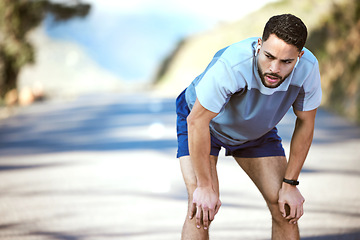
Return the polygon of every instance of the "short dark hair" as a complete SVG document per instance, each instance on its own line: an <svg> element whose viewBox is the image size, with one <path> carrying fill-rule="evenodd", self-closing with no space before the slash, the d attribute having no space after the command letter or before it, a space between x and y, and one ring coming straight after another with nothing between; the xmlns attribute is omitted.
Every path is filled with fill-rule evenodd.
<svg viewBox="0 0 360 240"><path fill-rule="evenodd" d="M267 40L271 34L275 34L279 38L283 40L287 43L296 46L299 51L302 51L306 41L308 33L307 34L307 29L305 25L301 19L291 14L284 14L282 15L277 15L270 18L266 24L264 30L262 38L263 42Z"/></svg>

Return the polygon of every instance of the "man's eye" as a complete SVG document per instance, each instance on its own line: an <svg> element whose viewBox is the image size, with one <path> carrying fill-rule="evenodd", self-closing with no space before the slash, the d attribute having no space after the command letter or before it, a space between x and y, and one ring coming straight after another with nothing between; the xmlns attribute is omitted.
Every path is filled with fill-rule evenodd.
<svg viewBox="0 0 360 240"><path fill-rule="evenodd" d="M267 58L272 59L274 58L270 55L265 55Z"/></svg>

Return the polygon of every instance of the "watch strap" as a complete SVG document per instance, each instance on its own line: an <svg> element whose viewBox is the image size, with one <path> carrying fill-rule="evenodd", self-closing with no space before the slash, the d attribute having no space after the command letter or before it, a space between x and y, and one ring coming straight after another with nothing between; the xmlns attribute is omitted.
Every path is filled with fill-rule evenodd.
<svg viewBox="0 0 360 240"><path fill-rule="evenodd" d="M295 185L293 186L299 185L299 181L295 180L291 180L284 178L283 177L283 182L290 184L291 185Z"/></svg>

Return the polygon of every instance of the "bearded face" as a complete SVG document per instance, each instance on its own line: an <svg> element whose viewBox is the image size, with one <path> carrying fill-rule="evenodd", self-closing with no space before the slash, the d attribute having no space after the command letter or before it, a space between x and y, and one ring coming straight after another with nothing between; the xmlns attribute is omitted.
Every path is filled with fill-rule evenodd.
<svg viewBox="0 0 360 240"><path fill-rule="evenodd" d="M291 73L296 63L297 59L303 55L303 51L299 53L297 48L293 45L287 43L281 39L276 36L275 34L271 34L267 40L262 43L260 38L258 43L260 47L258 54L258 72L262 82L265 87L271 88L275 88L281 85Z"/></svg>

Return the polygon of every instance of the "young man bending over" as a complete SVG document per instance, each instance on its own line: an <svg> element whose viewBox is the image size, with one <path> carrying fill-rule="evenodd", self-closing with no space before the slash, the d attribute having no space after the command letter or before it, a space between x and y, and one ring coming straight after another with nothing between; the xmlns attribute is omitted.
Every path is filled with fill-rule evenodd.
<svg viewBox="0 0 360 240"><path fill-rule="evenodd" d="M233 156L242 169L246 172L258 188L265 200L272 216L272 239L299 239L298 220L303 214L303 205L304 199L297 187L298 178L312 141L316 111L321 100L320 74L317 60L313 54L304 47L307 36L307 28L300 19L290 14L271 17L265 26L262 38L250 38L231 45L217 52L208 66L177 99L178 156L189 197L187 217L183 226L182 239L208 239L208 229L210 224L220 207L219 188L216 166L218 154L221 147L226 148L226 156ZM291 142L289 159L287 161L276 126L292 106L297 118ZM284 209L290 207L288 215Z"/></svg>

